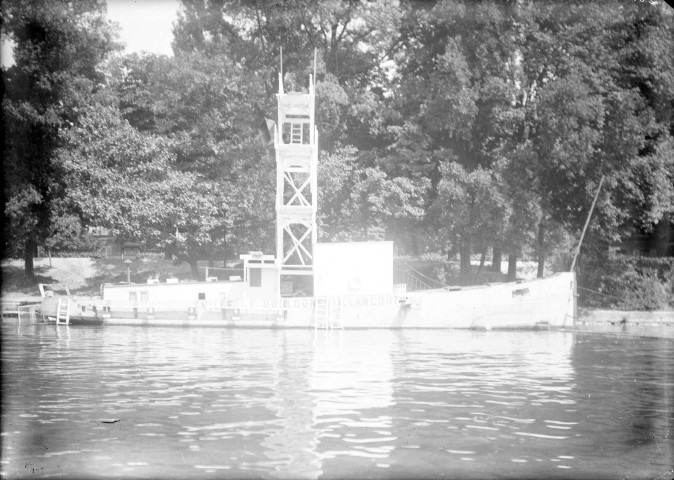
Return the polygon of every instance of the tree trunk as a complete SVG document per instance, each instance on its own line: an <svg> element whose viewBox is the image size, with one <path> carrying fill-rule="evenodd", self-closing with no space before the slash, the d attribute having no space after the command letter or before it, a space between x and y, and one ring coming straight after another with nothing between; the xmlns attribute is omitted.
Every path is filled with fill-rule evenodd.
<svg viewBox="0 0 674 480"><path fill-rule="evenodd" d="M537 241L538 245L538 261L537 278L544 278L544 273L546 254L545 246L544 242L545 238L545 224L543 220L539 224Z"/></svg>
<svg viewBox="0 0 674 480"><path fill-rule="evenodd" d="M25 276L28 280L33 281L35 280L34 265L33 258L34 260L34 252L36 248L36 243L34 239L29 239L25 241L24 252L24 264Z"/></svg>
<svg viewBox="0 0 674 480"><path fill-rule="evenodd" d="M486 249L487 249L486 245L483 245L482 250L479 267L478 268L478 274L481 272L484 266L485 261L486 257Z"/></svg>
<svg viewBox="0 0 674 480"><path fill-rule="evenodd" d="M470 253L471 255L471 245L470 240L462 240L460 248L460 276L464 277L468 276L471 272Z"/></svg>
<svg viewBox="0 0 674 480"><path fill-rule="evenodd" d="M508 263L508 268L507 279L510 281L514 281L516 278L517 259L517 255L512 253L509 254Z"/></svg>
<svg viewBox="0 0 674 480"><path fill-rule="evenodd" d="M191 274L194 280L200 280L199 275L198 266L196 257L190 257L188 261L190 268Z"/></svg>
<svg viewBox="0 0 674 480"><path fill-rule="evenodd" d="M492 259L491 270L495 272L501 273L502 255L502 251L500 247L501 246L495 245L493 248L493 255Z"/></svg>
<svg viewBox="0 0 674 480"><path fill-rule="evenodd" d="M670 244L670 239L674 242L674 216L669 213L664 213L660 222L655 227L655 247L658 256L674 256L674 243Z"/></svg>
<svg viewBox="0 0 674 480"><path fill-rule="evenodd" d="M227 241L227 230L226 225L223 230L223 268L227 268L227 246L228 248Z"/></svg>
<svg viewBox="0 0 674 480"><path fill-rule="evenodd" d="M418 242L416 236L417 235L412 234L412 246L414 255L418 257L419 255L419 249Z"/></svg>

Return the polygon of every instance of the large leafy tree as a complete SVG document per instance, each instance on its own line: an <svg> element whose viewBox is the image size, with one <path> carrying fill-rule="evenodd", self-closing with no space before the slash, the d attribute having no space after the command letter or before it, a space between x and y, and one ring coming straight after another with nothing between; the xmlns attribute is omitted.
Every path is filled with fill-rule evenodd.
<svg viewBox="0 0 674 480"><path fill-rule="evenodd" d="M200 247L191 249L196 254L211 258L238 251L242 247L269 249L273 243L274 169L271 152L260 144L256 113L265 109L265 96L260 91L254 72L246 71L222 54L207 55L196 52L175 57L130 55L116 60L111 66L111 89L117 93L122 114L132 127L152 136L168 139L176 159L173 169L194 175L210 186L200 189L201 197L216 209L208 230L208 237L203 237L198 229L186 229L181 235L189 244L192 233L200 237L192 242ZM168 237L173 231L165 231Z"/></svg>
<svg viewBox="0 0 674 480"><path fill-rule="evenodd" d="M438 186L438 194L434 207L438 210L437 215L440 220L440 229L446 238L453 240L453 244L457 246L460 254L460 271L463 277L471 271L470 255L472 242L483 242L503 234L513 210L495 184L496 180L491 170L480 168L467 172L458 162L446 162L441 167L442 178Z"/></svg>
<svg viewBox="0 0 674 480"><path fill-rule="evenodd" d="M277 91L281 49L283 49L283 70L286 88L306 89L306 78L311 72L315 50L318 54L317 88L319 101L317 117L322 137L322 146L330 150L341 140L347 139L361 149L372 145L372 136L367 134L376 132L378 111L386 83L387 65L401 44L397 33L402 11L396 2L389 0L295 0L287 2L241 2L234 0L184 0L174 31L175 39L173 44L176 55L199 53L211 56L224 54L248 71L255 72L269 100Z"/></svg>
<svg viewBox="0 0 674 480"><path fill-rule="evenodd" d="M210 191L215 190L213 183L197 174L180 170L170 141L164 137L140 132L123 119L116 108L94 103L82 111L78 126L69 130L65 143L59 153L68 186L69 199L78 209L86 224L104 226L112 229L114 234L122 238L142 241L147 245L171 249L178 258L189 263L194 277L198 276L197 261L204 248L212 242L211 234L217 219L217 209Z"/></svg>
<svg viewBox="0 0 674 480"><path fill-rule="evenodd" d="M174 32L174 51L188 53L197 51L212 54L220 53L224 50L237 61L245 61L251 69L268 72L270 67L278 65L280 47L284 47L284 65L291 70L303 70L316 49L321 51L325 71L343 80L365 81L380 73L381 65L393 52L397 43L396 32L401 13L395 2L388 0L355 1L351 0L295 0L287 2L241 2L229 0L184 0ZM272 74L268 79L272 94L275 89L276 77Z"/></svg>
<svg viewBox="0 0 674 480"><path fill-rule="evenodd" d="M674 71L670 56L662 55L662 51L674 47L672 34L673 16L660 7L626 4L614 9L607 9L601 4L579 2L564 15L562 24L538 21L540 32L557 42L551 50L557 52L554 70L547 75L530 117L533 143L539 159L535 171L537 190L541 196L544 213L538 230L544 230L549 223L560 225L576 235L585 219L587 209L601 176L606 176L605 186L591 230L603 245L632 232L635 227L649 229L666 210L674 208L668 188L657 182L648 172L660 168L657 154L667 150L671 117L663 112L673 109L671 88ZM536 15L540 18L560 15L555 5L543 3ZM534 50L541 51L538 35L524 42L526 55L535 56ZM650 200L656 197L666 200L662 202Z"/></svg>
<svg viewBox="0 0 674 480"><path fill-rule="evenodd" d="M323 152L318 178L318 222L320 227L321 239L334 240L366 240L376 232L382 233L385 237L399 239L404 238L420 222L424 215L425 199L429 186L427 182L402 176L391 176L378 167L363 167L358 164L358 151L352 146L339 148L333 153Z"/></svg>
<svg viewBox="0 0 674 480"><path fill-rule="evenodd" d="M4 34L14 43L14 65L3 71L5 82L5 95L3 100L4 140L4 194L3 219L6 247L10 253L24 251L26 277L30 279L34 277L33 258L37 246L49 236L56 218L61 213L66 191L62 169L58 162L56 153L62 142L62 133L78 122L79 109L102 79L98 66L108 53L116 49L114 30L105 18L105 2L97 0L65 2L55 0L39 1L10 1L2 2L1 14Z"/></svg>

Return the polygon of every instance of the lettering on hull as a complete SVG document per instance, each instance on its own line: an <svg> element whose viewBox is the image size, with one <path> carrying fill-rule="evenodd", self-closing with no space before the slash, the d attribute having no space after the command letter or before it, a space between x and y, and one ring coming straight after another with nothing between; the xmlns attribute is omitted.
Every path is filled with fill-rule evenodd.
<svg viewBox="0 0 674 480"><path fill-rule="evenodd" d="M228 300L222 304L223 308L236 308L249 310L268 309L312 309L314 306L314 298L284 298L280 299L250 299L243 301ZM396 302L396 298L392 295L365 295L361 296L338 296L326 297L330 305L346 307L365 306L371 307L376 306L392 305Z"/></svg>

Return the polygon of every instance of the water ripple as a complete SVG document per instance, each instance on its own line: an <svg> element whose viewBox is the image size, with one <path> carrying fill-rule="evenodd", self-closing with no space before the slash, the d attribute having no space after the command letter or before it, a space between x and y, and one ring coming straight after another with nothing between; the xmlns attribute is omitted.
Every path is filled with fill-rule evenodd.
<svg viewBox="0 0 674 480"><path fill-rule="evenodd" d="M123 476L190 478L207 473L219 476L285 478L351 477L366 471L398 477L568 477L572 474L601 478L630 475L656 477L673 464L674 399L670 396L674 347L667 340L621 339L553 332L361 331L334 332L122 327L83 328L2 324L2 476L19 477L29 463L46 476L103 476L114 470Z"/></svg>

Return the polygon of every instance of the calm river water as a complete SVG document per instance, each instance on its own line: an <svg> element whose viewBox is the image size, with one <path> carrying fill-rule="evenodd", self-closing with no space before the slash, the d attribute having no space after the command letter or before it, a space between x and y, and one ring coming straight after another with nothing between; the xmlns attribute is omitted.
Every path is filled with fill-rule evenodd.
<svg viewBox="0 0 674 480"><path fill-rule="evenodd" d="M6 478L54 477L253 478L671 478L674 465L674 344L673 340L550 332L486 332L421 330L401 331L338 331L137 327L60 327L2 321L2 476Z"/></svg>

